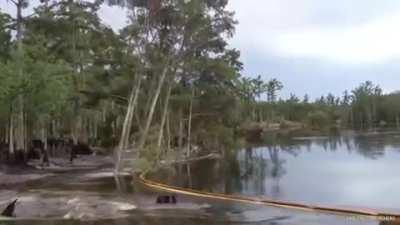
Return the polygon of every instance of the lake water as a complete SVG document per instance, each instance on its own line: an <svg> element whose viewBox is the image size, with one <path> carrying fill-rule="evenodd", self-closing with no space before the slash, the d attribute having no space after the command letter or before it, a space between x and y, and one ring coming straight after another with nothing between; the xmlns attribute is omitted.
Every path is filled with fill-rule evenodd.
<svg viewBox="0 0 400 225"><path fill-rule="evenodd" d="M400 212L400 175L400 133L394 132L381 133L348 134L326 137L311 137L306 138L275 134L270 136L267 143L236 150L226 151L222 160L208 160L161 171L153 175L154 179L173 185L212 192L253 196L263 198L298 202L319 205L382 209L391 211ZM255 224L278 225L297 224L301 225L324 224L396 224L389 222L381 222L371 219L335 215L252 205L182 196L177 196L179 203L175 206L160 207L154 204L157 193L128 180L124 183L125 191L117 191L115 182L113 178L88 179L86 175L69 174L66 178L58 176L46 178L46 182L40 181L21 188L17 194L21 196L37 196L41 192L40 198L58 199L62 197L70 201L78 195L82 205L86 201L130 201L139 207L135 210L130 210L117 217L93 219L83 221L59 219L55 217L37 220L25 219L0 223L21 225L26 224L58 224L62 225L79 224L92 224L96 225L115 224L171 225L186 224L190 225L237 224Z"/></svg>
<svg viewBox="0 0 400 225"><path fill-rule="evenodd" d="M270 199L326 206L354 208L369 208L393 212L400 212L400 134L396 132L386 132L384 133L354 133L325 137L292 137L275 135L271 137L268 144L245 148L233 153L228 153L222 162L211 161L198 163L190 165L186 168L178 168L174 177L160 180L175 185L213 192L253 196Z"/></svg>
<svg viewBox="0 0 400 225"><path fill-rule="evenodd" d="M284 144L250 148L241 150L232 163L237 166L236 172L228 174L226 182L230 183L229 192L250 195L263 196L274 199L316 204L396 209L400 212L400 136L396 134L378 135L305 139L294 139Z"/></svg>

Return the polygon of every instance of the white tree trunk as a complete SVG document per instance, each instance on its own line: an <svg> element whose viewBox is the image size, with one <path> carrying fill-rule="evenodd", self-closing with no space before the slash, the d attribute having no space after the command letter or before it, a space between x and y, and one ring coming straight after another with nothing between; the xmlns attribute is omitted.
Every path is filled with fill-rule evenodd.
<svg viewBox="0 0 400 225"><path fill-rule="evenodd" d="M171 138L170 123L170 114L168 111L167 116L166 128L167 134L167 151L169 152L171 148Z"/></svg>
<svg viewBox="0 0 400 225"><path fill-rule="evenodd" d="M7 143L9 139L9 127L10 129L9 123L5 126L5 130L4 141L3 139L4 143Z"/></svg>
<svg viewBox="0 0 400 225"><path fill-rule="evenodd" d="M16 140L16 150L24 150L25 145L24 144L25 139L24 120L24 100L22 95L21 94L17 96L17 121L15 121L17 126L15 130L16 134L15 138ZM16 37L18 52L19 60L18 58L19 63L18 72L19 77L22 78L23 76L23 65L22 67L23 61L23 48L22 41L23 29L22 31L23 25L23 19L22 14L23 4L23 0L18 0L17 2L16 0L17 13L16 26L17 28L16 33Z"/></svg>
<svg viewBox="0 0 400 225"><path fill-rule="evenodd" d="M147 117L146 123L142 134L140 139L138 147L138 150L139 156L145 144L150 127L153 117L156 105L159 98L159 96L167 74L169 69L170 68L168 64L164 67L164 68L161 75L156 91L154 95L149 113Z"/></svg>
<svg viewBox="0 0 400 225"><path fill-rule="evenodd" d="M81 115L77 115L76 121L74 123L72 134L73 144L76 145L78 144L80 135L81 128L82 122L81 117L82 119Z"/></svg>
<svg viewBox="0 0 400 225"><path fill-rule="evenodd" d="M134 116L135 107L137 103L138 98L141 86L141 77L139 77L136 85L133 86L131 92L129 99L128 106L124 121L121 135L118 147L116 150L116 157L117 157L115 165L115 171L118 172L122 169L121 168L122 152L128 148L129 144L129 137L131 129L133 116Z"/></svg>
<svg viewBox="0 0 400 225"><path fill-rule="evenodd" d="M9 131L9 150L10 156L12 156L13 157L15 152L14 147L14 117L11 112L10 118Z"/></svg>
<svg viewBox="0 0 400 225"><path fill-rule="evenodd" d="M162 114L162 118L160 126L159 137L158 135L157 147L160 155L161 150L162 138L163 140L164 133L164 129L168 112L170 95L171 95L172 86L172 82L169 82L167 93L165 101L164 108Z"/></svg>
<svg viewBox="0 0 400 225"><path fill-rule="evenodd" d="M188 126L188 139L186 156L189 157L190 157L191 151L191 135L192 119L193 102L194 94L194 86L192 89L192 93L190 103Z"/></svg>
<svg viewBox="0 0 400 225"><path fill-rule="evenodd" d="M183 131L184 127L182 115L183 115L182 110L183 109L180 109L179 114L179 119L178 117L179 122L178 139L178 145L179 151L183 150Z"/></svg>

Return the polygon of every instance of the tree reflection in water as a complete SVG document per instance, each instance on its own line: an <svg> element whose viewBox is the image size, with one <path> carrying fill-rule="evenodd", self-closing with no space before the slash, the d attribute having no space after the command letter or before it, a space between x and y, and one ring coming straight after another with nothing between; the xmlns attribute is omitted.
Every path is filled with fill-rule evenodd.
<svg viewBox="0 0 400 225"><path fill-rule="evenodd" d="M286 161L284 158L288 155L295 157L299 156L305 151L317 150L322 149L327 152L346 151L350 153L355 153L371 160L377 160L384 156L387 149L398 149L400 146L400 135L389 133L374 133L370 134L356 133L351 133L351 135L340 135L336 134L331 136L319 137L301 138L297 139L290 136L274 135L270 135L264 147L248 147L240 152L236 158L238 166L240 167L240 175L237 187L236 191L241 193L250 194L256 194L263 193L269 197L274 198L278 198L284 195L280 187L280 180L286 173ZM231 176L232 178L236 179L238 176ZM284 153L285 157L280 157Z"/></svg>
<svg viewBox="0 0 400 225"><path fill-rule="evenodd" d="M168 182L178 181L177 186L188 187L211 192L248 195L264 195L269 198L282 199L288 196L292 197L297 196L295 191L296 187L290 188L286 185L296 185L296 183L290 182L283 178L291 174L298 174L292 171L298 168L292 165L294 158L305 156L309 159L314 157L323 157L329 162L326 157L336 157L340 160L347 157L355 157L360 160L364 158L375 161L385 157L385 153L389 151L398 151L400 144L400 135L394 134L364 134L350 133L350 135L337 135L321 137L294 138L290 135L286 136L275 134L268 137L267 143L260 145L251 145L246 148L236 151L227 151L222 160L206 160L182 166L176 166L176 173L171 173L174 177ZM338 179L347 179L347 174L338 174ZM329 154L322 156L323 152L335 152L335 155ZM310 194L310 198L319 198L322 196ZM333 191L326 186L328 192ZM329 175L329 171L325 170L324 172ZM347 173L343 169L340 173ZM291 193L284 193L290 189ZM310 185L302 185L305 187L310 187ZM298 191L305 191L300 188ZM301 171L306 171L303 167ZM320 187L325 187L321 183ZM345 163L353 162L350 160ZM311 167L313 162L310 160ZM303 158L299 161L307 159ZM354 173L358 173L357 169Z"/></svg>

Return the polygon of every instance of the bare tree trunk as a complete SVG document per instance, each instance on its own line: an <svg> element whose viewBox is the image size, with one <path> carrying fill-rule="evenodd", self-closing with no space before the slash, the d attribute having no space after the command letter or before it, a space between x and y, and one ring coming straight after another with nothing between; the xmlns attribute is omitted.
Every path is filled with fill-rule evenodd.
<svg viewBox="0 0 400 225"><path fill-rule="evenodd" d="M12 111L10 116L9 133L9 154L11 158L14 157L15 150L14 147L14 117L12 113Z"/></svg>
<svg viewBox="0 0 400 225"><path fill-rule="evenodd" d="M28 116L26 110L24 113L24 151L25 149L24 156L24 161L27 161L29 146L28 146L31 139L31 130L29 126L28 128Z"/></svg>
<svg viewBox="0 0 400 225"><path fill-rule="evenodd" d="M71 52L73 57L72 62L73 69L74 73L73 75L74 83L74 88L77 93L79 93L81 82L81 77L82 67L79 65L80 61L80 55L78 54L77 45L79 34L79 29L76 24L75 16L70 16L69 21L72 25L71 40ZM75 109L74 109L76 117L73 123L72 136L74 146L80 141L82 128L82 119L81 100L79 95L75 95L74 105ZM68 0L67 6L69 11L71 12L75 11L73 6L74 0ZM74 13L71 14L74 15Z"/></svg>
<svg viewBox="0 0 400 225"><path fill-rule="evenodd" d="M94 133L93 134L96 145L99 143L97 143L98 133L98 116L96 116L93 126L94 126L93 131Z"/></svg>
<svg viewBox="0 0 400 225"><path fill-rule="evenodd" d="M92 119L89 118L88 123L88 129L89 137L89 141L91 145L94 145L93 141L94 139L94 127L96 116L94 115L91 117Z"/></svg>
<svg viewBox="0 0 400 225"><path fill-rule="evenodd" d="M138 83L132 87L131 94L130 94L128 106L123 125L121 136L118 147L116 151L117 158L116 160L115 167L115 171L118 172L121 170L121 165L122 151L126 150L129 144L129 137L131 129L133 116L134 116L135 107L137 103L138 98L141 86L141 77L138 77Z"/></svg>
<svg viewBox="0 0 400 225"><path fill-rule="evenodd" d="M47 139L47 135L45 123L42 123L41 126L41 140L44 144L41 154L41 164L44 166L48 166L49 164L48 152Z"/></svg>
<svg viewBox="0 0 400 225"><path fill-rule="evenodd" d="M3 139L4 143L7 143L9 139L9 129L10 127L8 122L5 127L5 131L4 140Z"/></svg>
<svg viewBox="0 0 400 225"><path fill-rule="evenodd" d="M24 150L24 136L25 138L24 131L24 122L23 107L20 107L17 116L16 138L16 149L17 151L21 151ZM22 95L17 98L19 99L18 104L20 106L22 106L23 103L21 103L22 99Z"/></svg>
<svg viewBox="0 0 400 225"><path fill-rule="evenodd" d="M188 184L189 188L193 188L193 184L192 180L191 169L190 164L189 162L186 166L188 178Z"/></svg>
<svg viewBox="0 0 400 225"><path fill-rule="evenodd" d="M132 107L128 120L127 128L125 136L124 145L126 149L129 145L129 138L131 130L133 117L135 112L135 110L137 103L139 95L141 88L141 75L138 79L138 81L135 92L133 100L133 105L130 107ZM125 121L124 124L125 126Z"/></svg>
<svg viewBox="0 0 400 225"><path fill-rule="evenodd" d="M147 120L145 125L144 130L141 136L138 147L138 150L139 156L145 144L150 127L153 117L156 105L163 85L167 74L170 67L169 68L169 64L166 64L163 70L159 81L157 87L156 91L154 95L149 113L147 117Z"/></svg>
<svg viewBox="0 0 400 225"><path fill-rule="evenodd" d="M81 125L80 136L83 143L88 143L89 136L88 135L88 123L87 116L85 114L82 116Z"/></svg>
<svg viewBox="0 0 400 225"><path fill-rule="evenodd" d="M16 123L17 126L15 132L16 130L16 150L23 150L25 146L24 143L25 139L24 120L24 104L23 95L19 94L17 97L17 113L18 115ZM16 3L17 11L16 26L17 28L16 33L16 37L18 52L19 61L18 72L19 77L22 78L23 74L23 68L22 64L23 62L22 41L23 29L22 31L23 25L23 19L22 14L23 4L23 0L18 0Z"/></svg>
<svg viewBox="0 0 400 225"><path fill-rule="evenodd" d="M171 148L171 138L170 123L170 114L168 111L167 116L166 128L167 134L167 151L169 152Z"/></svg>
<svg viewBox="0 0 400 225"><path fill-rule="evenodd" d="M192 89L192 93L190 103L189 117L188 124L188 136L187 151L186 153L187 157L190 157L191 151L191 135L192 119L193 102L194 94L194 86Z"/></svg>
<svg viewBox="0 0 400 225"><path fill-rule="evenodd" d="M107 112L106 113L107 108L104 104L102 111L102 122L105 123L106 122L106 118Z"/></svg>
<svg viewBox="0 0 400 225"><path fill-rule="evenodd" d="M42 141L44 144L44 148L46 152L48 149L48 140L47 142L48 138L48 133L46 128L43 128L42 133ZM54 154L54 150L53 152L54 149L51 150L53 151L52 154Z"/></svg>
<svg viewBox="0 0 400 225"><path fill-rule="evenodd" d="M77 115L77 117L74 123L72 133L73 144L76 145L78 144L79 140L80 133L81 129L81 123L82 123L81 119L81 115Z"/></svg>
<svg viewBox="0 0 400 225"><path fill-rule="evenodd" d="M152 100L150 97L152 92L152 91L156 89L157 82L156 77L153 77L150 81L150 83L148 91L147 96L150 96L147 99L144 109L144 113L145 115L143 116L146 116L146 113L150 111Z"/></svg>
<svg viewBox="0 0 400 225"><path fill-rule="evenodd" d="M184 130L183 125L184 127L183 122L183 120L182 115L183 115L181 107L179 110L179 114L178 121L179 119L178 141L178 145L179 151L184 150L182 149L183 147L183 128Z"/></svg>
<svg viewBox="0 0 400 225"><path fill-rule="evenodd" d="M159 155L161 152L161 147L164 131L163 133L165 125L168 112L169 102L170 97L171 93L172 85L172 80L168 85L167 94L165 100L165 102L162 114L162 119L161 121L159 134L157 143L158 153Z"/></svg>

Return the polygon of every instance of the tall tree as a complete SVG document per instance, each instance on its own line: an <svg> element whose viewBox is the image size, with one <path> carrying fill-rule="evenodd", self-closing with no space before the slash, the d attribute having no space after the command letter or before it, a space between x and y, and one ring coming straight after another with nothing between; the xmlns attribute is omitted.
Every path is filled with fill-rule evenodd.
<svg viewBox="0 0 400 225"><path fill-rule="evenodd" d="M267 100L270 102L275 102L276 100L277 95L277 91L278 91L282 90L283 86L281 82L274 78L269 81L268 80L267 87Z"/></svg>

